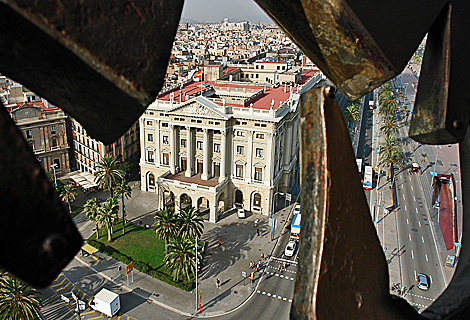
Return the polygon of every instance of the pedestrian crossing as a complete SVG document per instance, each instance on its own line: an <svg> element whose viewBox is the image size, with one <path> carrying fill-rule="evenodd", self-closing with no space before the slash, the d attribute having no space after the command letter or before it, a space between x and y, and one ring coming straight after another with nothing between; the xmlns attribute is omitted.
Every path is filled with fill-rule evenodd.
<svg viewBox="0 0 470 320"><path fill-rule="evenodd" d="M268 268L270 268L278 270L280 269L276 266L273 266L269 265ZM295 275L296 271L285 269L287 270L282 271L285 272L287 272L294 273Z"/></svg>
<svg viewBox="0 0 470 320"><path fill-rule="evenodd" d="M72 314L76 314L76 303L73 297L74 294L81 301L85 302L84 310L80 310L81 319L87 320L102 319L108 319L108 317L101 313L92 309L88 306L90 301L92 297L81 290L74 285L67 277L64 273L60 273L56 279L52 283L50 287L61 299L62 301ZM137 320L130 316L118 312L117 319L122 320Z"/></svg>
<svg viewBox="0 0 470 320"><path fill-rule="evenodd" d="M280 296L275 294L273 294L269 292L257 290L257 293L260 294L265 295L272 298L276 298L276 299L290 303L292 303L292 299L285 297Z"/></svg>
<svg viewBox="0 0 470 320"><path fill-rule="evenodd" d="M434 302L436 300L428 297L423 296L410 293L406 294L409 295L423 299L429 300Z"/></svg>
<svg viewBox="0 0 470 320"><path fill-rule="evenodd" d="M289 277L289 276L277 273L270 272L266 272L266 275L272 275L280 278L284 278L284 279L293 281L296 279L293 277Z"/></svg>

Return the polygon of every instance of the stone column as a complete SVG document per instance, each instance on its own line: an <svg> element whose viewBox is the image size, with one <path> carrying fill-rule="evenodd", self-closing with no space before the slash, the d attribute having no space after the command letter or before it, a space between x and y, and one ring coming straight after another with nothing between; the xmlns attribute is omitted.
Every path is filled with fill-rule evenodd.
<svg viewBox="0 0 470 320"><path fill-rule="evenodd" d="M292 146L291 148L292 140L292 123L290 122L286 122L285 141L285 145L284 149L286 150L284 154L284 169L287 170L289 166L291 157L291 152Z"/></svg>
<svg viewBox="0 0 470 320"><path fill-rule="evenodd" d="M172 174L175 174L176 172L176 167L175 163L177 150L175 141L176 133L176 126L174 125L170 125L170 137L169 141L171 150L170 159L170 170Z"/></svg>
<svg viewBox="0 0 470 320"><path fill-rule="evenodd" d="M209 167L210 165L210 149L211 149L209 145L209 129L203 129L204 131L204 146L203 144L204 151L204 155L203 172L201 176L202 181L203 180L208 180L210 175L209 173L210 171Z"/></svg>
<svg viewBox="0 0 470 320"><path fill-rule="evenodd" d="M248 136L248 140L246 154L246 159L247 159L245 180L247 182L251 182L253 178L252 172L253 158L252 152L253 148L253 137L254 131L247 131Z"/></svg>
<svg viewBox="0 0 470 320"><path fill-rule="evenodd" d="M223 182L225 180L226 176L226 172L227 152L226 143L227 145L227 132L225 128L224 128L221 133L222 137L221 146L221 156L220 171L219 182Z"/></svg>
<svg viewBox="0 0 470 320"><path fill-rule="evenodd" d="M273 178L273 168L275 157L275 153L274 142L276 138L276 133L268 133L267 136L268 141L267 142L267 154L269 158L267 158L266 165L266 171L263 176L263 180L268 182L268 185L271 185L271 181Z"/></svg>
<svg viewBox="0 0 470 320"><path fill-rule="evenodd" d="M140 146L141 154L141 163L145 163L146 159L147 159L146 154L146 146L147 148L145 137L145 131L144 127L145 119L142 117L141 116L139 124L140 128L140 138L141 148Z"/></svg>
<svg viewBox="0 0 470 320"><path fill-rule="evenodd" d="M192 128L188 126L186 127L187 135L187 139L186 137L187 143L187 169L185 173L186 178L187 177L191 177L193 173L193 163L194 159L192 141L193 143L193 134L191 129Z"/></svg>

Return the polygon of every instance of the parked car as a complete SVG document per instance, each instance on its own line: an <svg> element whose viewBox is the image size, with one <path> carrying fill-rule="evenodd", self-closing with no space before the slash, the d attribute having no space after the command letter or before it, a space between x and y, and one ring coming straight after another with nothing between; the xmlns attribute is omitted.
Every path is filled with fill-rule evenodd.
<svg viewBox="0 0 470 320"><path fill-rule="evenodd" d="M239 208L237 212L238 212L237 215L238 213L238 218L244 218L246 217L245 210L241 208Z"/></svg>
<svg viewBox="0 0 470 320"><path fill-rule="evenodd" d="M418 275L417 273L417 278L418 288L424 290L428 290L429 288L430 280L429 282L429 277L425 274L419 273Z"/></svg>
<svg viewBox="0 0 470 320"><path fill-rule="evenodd" d="M288 257L292 257L294 255L296 247L296 242L294 241L289 241L285 249L285 256Z"/></svg>

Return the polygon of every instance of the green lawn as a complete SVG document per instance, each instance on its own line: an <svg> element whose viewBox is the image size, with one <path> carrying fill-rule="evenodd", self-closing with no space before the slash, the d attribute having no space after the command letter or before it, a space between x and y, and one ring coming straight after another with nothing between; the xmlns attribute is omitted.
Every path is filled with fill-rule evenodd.
<svg viewBox="0 0 470 320"><path fill-rule="evenodd" d="M105 245L113 248L121 253L126 255L137 261L141 261L147 263L153 268L166 273L164 262L164 241L157 239L154 229L147 229L130 223L126 223L125 228L125 236L122 235L122 220L120 219L119 224L113 227L113 241L108 243L108 237L107 230L103 228L100 228L100 238L97 240ZM94 234L89 238L96 239L96 234Z"/></svg>

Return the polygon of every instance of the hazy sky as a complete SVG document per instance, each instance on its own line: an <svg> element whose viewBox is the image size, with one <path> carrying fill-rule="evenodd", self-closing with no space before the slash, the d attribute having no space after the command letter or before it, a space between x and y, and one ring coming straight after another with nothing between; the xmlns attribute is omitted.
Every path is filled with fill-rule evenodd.
<svg viewBox="0 0 470 320"><path fill-rule="evenodd" d="M191 19L198 21L219 21L224 19L225 17L232 18L244 17L253 15L267 17L267 16L253 0L185 0L182 14L182 18Z"/></svg>

